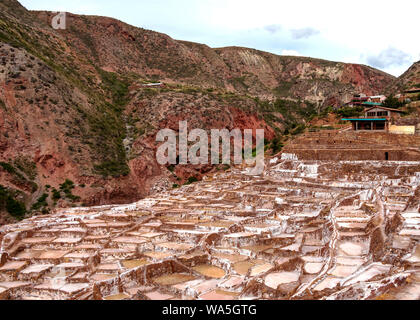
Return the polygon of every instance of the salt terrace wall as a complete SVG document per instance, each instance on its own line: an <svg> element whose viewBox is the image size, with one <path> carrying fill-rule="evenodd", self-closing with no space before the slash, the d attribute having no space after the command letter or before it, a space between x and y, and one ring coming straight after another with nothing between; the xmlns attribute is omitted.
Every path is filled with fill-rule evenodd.
<svg viewBox="0 0 420 320"><path fill-rule="evenodd" d="M354 160L379 160L402 161L416 161L420 160L420 137L412 135L401 135L378 132L345 132L332 131L328 132L308 133L291 141L283 150L283 152L297 155L299 159L306 160L332 160L337 161Z"/></svg>

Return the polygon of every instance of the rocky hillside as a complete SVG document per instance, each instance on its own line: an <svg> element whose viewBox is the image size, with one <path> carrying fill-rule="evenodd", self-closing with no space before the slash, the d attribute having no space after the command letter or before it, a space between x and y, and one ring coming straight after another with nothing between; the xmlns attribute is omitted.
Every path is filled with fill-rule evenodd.
<svg viewBox="0 0 420 320"><path fill-rule="evenodd" d="M410 89L415 88L420 88L420 61L419 61L415 63L404 73L403 73L393 85L392 89L399 92Z"/></svg>
<svg viewBox="0 0 420 320"><path fill-rule="evenodd" d="M101 17L68 15L66 30L55 30L50 27L51 12L29 12L15 0L3 0L0 5L0 211L7 213L0 218L2 224L35 212L47 212L56 206L86 205L131 202L152 192L194 181L215 167L160 167L155 160L155 136L158 129L169 126L176 129L177 120L188 119L192 127L217 128L266 128L267 148L279 149L282 134L286 133L297 134L304 123L324 106L335 105L359 90L371 94L379 93L395 80L392 76L368 67L300 57L285 57L245 48L227 48L213 49L204 45L175 40L163 34L130 26L114 19ZM160 88L145 88L142 84L157 80L165 82L167 86Z"/></svg>
<svg viewBox="0 0 420 320"><path fill-rule="evenodd" d="M367 66L340 63L310 58L280 56L247 48L233 47L214 49L202 44L175 40L164 34L131 26L114 19L101 17L69 15L67 20L68 26L67 30L60 32L72 46L104 70L119 73L134 73L150 80L159 80L199 86L205 88L222 88L242 94L247 94L261 98L290 97L323 104L335 104L348 100L354 92L365 92L369 94L380 93L383 88L395 80L393 76ZM48 24L53 14L46 12L37 12L39 18Z"/></svg>

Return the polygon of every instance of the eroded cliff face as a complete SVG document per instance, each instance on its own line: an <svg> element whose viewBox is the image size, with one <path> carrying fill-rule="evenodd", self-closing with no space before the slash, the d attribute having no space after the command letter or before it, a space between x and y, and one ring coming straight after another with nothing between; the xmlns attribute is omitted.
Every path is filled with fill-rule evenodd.
<svg viewBox="0 0 420 320"><path fill-rule="evenodd" d="M326 105L338 105L349 100L355 92L365 92L369 94L373 94L382 90L385 83L390 84L395 79L387 74L369 67L360 65L339 63L317 59L298 57L279 56L251 49L234 47L230 48L215 49L231 68L232 72L231 80L233 88L247 91L252 94L268 98L275 96L285 96L309 101Z"/></svg>
<svg viewBox="0 0 420 320"><path fill-rule="evenodd" d="M50 27L52 14L47 12L29 12L16 1L9 0L1 3L0 26L0 184L4 189L2 211L11 198L38 212L61 206L132 202L151 193L185 183L190 178L199 179L216 168L208 166L166 168L158 165L155 159L155 136L159 129L169 127L177 130L178 120L188 120L191 128L265 129L267 140L272 139L287 127L302 121L309 107L301 101L307 100L321 105L336 105L357 92L378 93L393 80L391 76L365 66L349 65L310 58L284 57L245 48L227 48L213 49L201 44L175 40L164 34L133 27L111 18L67 14L67 30L55 30ZM284 109L269 108L260 100L282 98L288 100L286 116ZM162 80L168 85L163 88L153 89L141 87L144 82ZM17 218L23 215L18 205L14 203Z"/></svg>

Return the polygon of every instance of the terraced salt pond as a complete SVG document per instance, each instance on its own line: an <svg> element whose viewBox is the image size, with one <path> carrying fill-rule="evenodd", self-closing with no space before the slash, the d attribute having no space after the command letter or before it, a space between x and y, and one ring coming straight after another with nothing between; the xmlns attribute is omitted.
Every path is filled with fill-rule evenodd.
<svg viewBox="0 0 420 320"><path fill-rule="evenodd" d="M263 299L420 299L420 162L357 162L299 161L293 155L282 160L273 159L262 176L256 177L245 175L246 168L231 168L199 182L151 197L130 205L64 209L54 214L34 217L13 225L0 227L0 299L22 299L139 300L200 299L204 300Z"/></svg>
<svg viewBox="0 0 420 320"><path fill-rule="evenodd" d="M176 285L177 284L193 280L195 277L191 275L178 273L174 273L174 274L165 275L157 277L153 279L153 282L159 285L166 286Z"/></svg>
<svg viewBox="0 0 420 320"><path fill-rule="evenodd" d="M192 268L192 269L202 275L206 277L213 278L223 278L225 275L225 271L222 269L218 267L210 265L198 265Z"/></svg>

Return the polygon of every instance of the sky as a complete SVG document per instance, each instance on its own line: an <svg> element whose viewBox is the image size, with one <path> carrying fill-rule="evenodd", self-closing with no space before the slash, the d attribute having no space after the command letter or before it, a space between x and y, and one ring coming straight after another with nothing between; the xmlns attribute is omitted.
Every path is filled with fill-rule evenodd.
<svg viewBox="0 0 420 320"><path fill-rule="evenodd" d="M415 62L420 60L419 23L420 1L416 0L316 0L148 0L19 0L25 7L31 10L65 11L73 13L113 17L135 26L164 33L175 39L203 43L213 47L238 46L248 47L283 55L307 56L341 62L366 64L394 75L399 76Z"/></svg>

